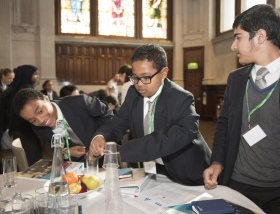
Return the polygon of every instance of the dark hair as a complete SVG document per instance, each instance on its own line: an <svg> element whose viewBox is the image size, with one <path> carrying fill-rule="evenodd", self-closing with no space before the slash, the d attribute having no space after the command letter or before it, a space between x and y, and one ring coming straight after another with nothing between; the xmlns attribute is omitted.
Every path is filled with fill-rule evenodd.
<svg viewBox="0 0 280 214"><path fill-rule="evenodd" d="M118 104L117 103L117 100L112 96L107 96L105 97L104 97L103 101L105 101L108 105L110 103L114 105Z"/></svg>
<svg viewBox="0 0 280 214"><path fill-rule="evenodd" d="M63 86L60 91L60 97L63 97L71 95L73 91L78 90L78 88L74 85L65 85L67 86Z"/></svg>
<svg viewBox="0 0 280 214"><path fill-rule="evenodd" d="M10 68L2 68L4 69L0 69L0 74L2 78L2 75L6 76L10 73L14 73L13 72Z"/></svg>
<svg viewBox="0 0 280 214"><path fill-rule="evenodd" d="M250 40L253 38L258 30L261 29L265 30L267 35L267 40L270 40L274 45L279 47L280 49L280 18L278 13L271 5L263 4L259 4L250 8L242 13L236 17L234 22L232 26L234 30L238 27L239 27L250 34L249 35Z"/></svg>
<svg viewBox="0 0 280 214"><path fill-rule="evenodd" d="M125 78L125 82L128 82L129 80L129 76L133 75L132 74L132 69L131 65L126 64L124 65L123 65L119 68L118 73L120 74L124 74L124 73L126 74Z"/></svg>
<svg viewBox="0 0 280 214"><path fill-rule="evenodd" d="M26 88L19 90L15 95L13 99L13 109L16 115L19 115L20 112L25 105L29 100L44 100L44 96L41 92L34 90L36 89L30 88Z"/></svg>
<svg viewBox="0 0 280 214"><path fill-rule="evenodd" d="M52 80L45 80L43 84L42 83L42 88L45 90L46 85Z"/></svg>
<svg viewBox="0 0 280 214"><path fill-rule="evenodd" d="M153 68L154 68L158 71L168 66L166 54L165 50L161 47L156 45L150 44L146 44L148 45L139 46L134 52L131 57L131 63L135 62L136 61L141 61L148 60L149 62L153 62Z"/></svg>
<svg viewBox="0 0 280 214"><path fill-rule="evenodd" d="M13 81L13 95L14 95L21 89L23 85L29 85L32 87L34 87L34 83L32 81L32 77L33 73L37 71L38 70L37 67L36 67L32 65L22 65L14 69L15 75L15 77Z"/></svg>

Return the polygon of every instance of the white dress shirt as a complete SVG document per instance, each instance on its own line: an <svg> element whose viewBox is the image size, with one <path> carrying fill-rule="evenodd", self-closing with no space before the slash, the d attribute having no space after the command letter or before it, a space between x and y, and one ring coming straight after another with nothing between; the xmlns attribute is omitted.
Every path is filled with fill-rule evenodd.
<svg viewBox="0 0 280 214"><path fill-rule="evenodd" d="M267 86L269 86L276 82L279 79L280 75L280 57L278 58L267 65L266 66L262 66L255 64L255 65L252 69L251 73L253 81L255 82L256 76L256 72L262 67L266 67L268 69L269 73L265 76L265 81L266 79Z"/></svg>

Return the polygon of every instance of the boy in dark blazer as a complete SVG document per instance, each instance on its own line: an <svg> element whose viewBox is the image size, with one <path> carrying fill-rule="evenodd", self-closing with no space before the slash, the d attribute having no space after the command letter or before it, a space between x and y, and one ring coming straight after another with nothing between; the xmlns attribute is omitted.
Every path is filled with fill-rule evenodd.
<svg viewBox="0 0 280 214"><path fill-rule="evenodd" d="M131 57L132 67L132 76L129 77L133 85L129 89L124 102L121 107L112 120L110 124L99 129L96 136L92 142L90 147L91 151L95 156L99 155L103 155L106 141L119 141L124 134L129 129L133 138L120 147L121 160L129 162L140 162L155 161L155 165L156 171L165 174L175 181L187 185L202 185L203 181L202 176L203 170L209 166L211 152L200 133L198 126L199 115L195 111L193 95L168 79L167 76L168 71L166 54L163 48L155 45L144 45L137 48ZM150 118L147 125L144 124L144 119L148 113ZM148 102L153 103L153 107L148 111Z"/></svg>
<svg viewBox="0 0 280 214"><path fill-rule="evenodd" d="M233 24L234 34L234 40L231 46L231 50L235 52L240 64L247 65L230 73L228 77L227 86L224 97L224 102L220 116L218 119L214 137L213 151L211 159L211 166L205 170L203 175L206 189L212 189L216 188L218 184L227 186L243 194L259 206L266 213L280 213L280 168L279 163L280 141L279 122L280 118L279 107L279 87L280 65L280 17L278 12L270 5L264 4L260 4L252 7L237 16ZM259 72L266 68L268 72L261 79L257 78ZM258 83L263 80L263 85Z"/></svg>
<svg viewBox="0 0 280 214"><path fill-rule="evenodd" d="M86 148L89 148L90 143L96 130L110 121L113 115L112 111L106 103L101 101L95 97L84 95L69 96L50 102L47 96L44 96L41 92L28 88L18 92L14 98L13 107L16 114L32 124L32 127L37 136L45 142L50 145L52 137L54 133L61 133L64 137L68 134L69 138L70 153L73 161L79 161L86 152ZM66 149L64 151L66 155L69 151Z"/></svg>

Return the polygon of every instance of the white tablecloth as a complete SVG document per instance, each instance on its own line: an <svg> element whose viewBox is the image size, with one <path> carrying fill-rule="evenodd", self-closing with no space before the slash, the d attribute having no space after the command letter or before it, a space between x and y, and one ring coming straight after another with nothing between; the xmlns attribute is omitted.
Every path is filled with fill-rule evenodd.
<svg viewBox="0 0 280 214"><path fill-rule="evenodd" d="M205 190L204 186L185 186L178 184L176 184L170 180L166 176L158 175L152 179L144 190L152 188L165 183L169 183L172 184L171 187L175 187L186 192L186 194L190 194L198 196L204 193L208 193L210 195L214 198L222 198L237 204L245 207L257 213L264 213L261 209L247 198L241 194L227 187L223 186L219 186L213 190ZM104 190L102 188L97 191L87 194L85 198L79 199L79 204L82 205L83 214L98 213L104 213L105 209L104 194L103 195ZM2 188L2 194L4 197L4 199L11 197L14 192L21 192L21 193L34 195L35 194L34 190L42 186L48 181L41 179L23 178L19 178L17 186L12 188ZM146 213L135 207L125 202L123 202L123 214L141 214ZM123 199L132 196L127 196L123 195ZM2 179L0 175L0 180Z"/></svg>

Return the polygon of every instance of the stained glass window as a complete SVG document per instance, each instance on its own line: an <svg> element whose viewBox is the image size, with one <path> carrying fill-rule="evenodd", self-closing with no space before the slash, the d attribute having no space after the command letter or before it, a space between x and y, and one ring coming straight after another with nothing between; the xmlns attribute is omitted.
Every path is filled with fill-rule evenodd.
<svg viewBox="0 0 280 214"><path fill-rule="evenodd" d="M61 0L61 33L86 34L90 34L90 0Z"/></svg>
<svg viewBox="0 0 280 214"><path fill-rule="evenodd" d="M98 0L98 34L100 35L111 36L116 36L133 37L135 36L135 32L134 9L134 1L132 0Z"/></svg>
<svg viewBox="0 0 280 214"><path fill-rule="evenodd" d="M167 0L142 0L142 15L143 19L142 24L143 28L142 29L142 34L143 38L161 38L166 39L167 37Z"/></svg>

